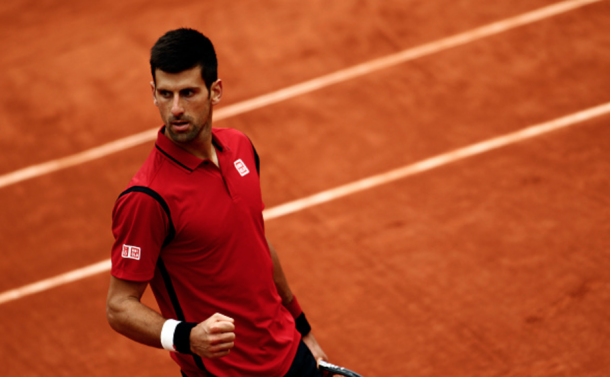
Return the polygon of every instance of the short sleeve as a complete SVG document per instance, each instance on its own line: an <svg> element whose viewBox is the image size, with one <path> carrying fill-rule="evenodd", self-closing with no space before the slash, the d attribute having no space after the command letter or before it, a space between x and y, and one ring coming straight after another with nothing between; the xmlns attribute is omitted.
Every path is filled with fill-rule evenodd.
<svg viewBox="0 0 610 377"><path fill-rule="evenodd" d="M130 192L120 197L115 204L112 216L112 231L115 240L111 252L112 267L111 273L114 277L125 280L142 282L149 281L153 278L158 257L169 228L169 219L161 206L153 197L141 192Z"/></svg>

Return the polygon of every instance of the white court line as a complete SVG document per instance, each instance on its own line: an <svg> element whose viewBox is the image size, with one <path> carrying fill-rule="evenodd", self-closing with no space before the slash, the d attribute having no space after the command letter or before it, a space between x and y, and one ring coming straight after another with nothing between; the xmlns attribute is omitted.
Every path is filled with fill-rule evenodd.
<svg viewBox="0 0 610 377"><path fill-rule="evenodd" d="M610 112L610 102L605 104L585 110L551 121L526 128L522 130L452 151L400 168L367 178L288 203L271 208L263 213L266 220L282 216L361 191L449 164L468 157L479 154L546 133L584 121Z"/></svg>
<svg viewBox="0 0 610 377"><path fill-rule="evenodd" d="M262 215L266 221L290 214L355 193L388 183L413 175L436 168L476 155L480 154L566 127L606 114L610 113L610 102L605 104L585 110L547 122L536 125L502 136L494 138L462 148L458 149L394 170L367 178L313 195L265 210ZM0 304L19 299L19 298L82 279L103 272L109 271L111 267L110 258L101 262L48 279L5 292L0 295Z"/></svg>
<svg viewBox="0 0 610 377"><path fill-rule="evenodd" d="M412 60L468 43L566 12L590 4L604 0L570 0L561 2L542 8L449 37L354 66L261 96L218 109L214 115L214 120L218 121L257 109L329 86ZM40 176L106 156L156 139L157 129L153 129L93 148L86 151L62 158L31 166L0 176L0 188L22 181Z"/></svg>
<svg viewBox="0 0 610 377"><path fill-rule="evenodd" d="M83 279L96 274L109 271L111 267L111 261L109 259L63 274L15 289L0 294L0 304L15 300L32 294L48 290L52 288Z"/></svg>

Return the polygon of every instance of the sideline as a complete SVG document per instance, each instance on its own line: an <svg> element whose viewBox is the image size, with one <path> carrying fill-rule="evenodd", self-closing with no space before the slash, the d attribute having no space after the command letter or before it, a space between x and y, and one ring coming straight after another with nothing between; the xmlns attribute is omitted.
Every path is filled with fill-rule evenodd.
<svg viewBox="0 0 610 377"><path fill-rule="evenodd" d="M266 221L290 214L355 193L449 164L472 156L480 154L544 134L553 131L586 121L599 116L610 113L610 101L608 103L577 112L554 120L539 124L511 133L458 149L393 170L348 184L265 210L263 216ZM44 291L100 273L109 271L111 267L111 261L108 259L89 266L18 288L0 294L0 305L36 293Z"/></svg>
<svg viewBox="0 0 610 377"><path fill-rule="evenodd" d="M218 121L257 109L342 82L412 60L468 43L582 7L603 0L568 0L487 25L459 34L360 64L264 95L221 108L215 111L214 120ZM76 154L20 169L0 176L0 188L100 158L156 139L158 127L96 147Z"/></svg>

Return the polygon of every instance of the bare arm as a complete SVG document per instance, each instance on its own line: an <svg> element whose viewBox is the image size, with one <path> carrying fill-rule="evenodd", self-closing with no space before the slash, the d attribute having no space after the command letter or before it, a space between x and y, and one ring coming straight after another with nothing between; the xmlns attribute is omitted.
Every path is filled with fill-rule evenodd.
<svg viewBox="0 0 610 377"><path fill-rule="evenodd" d="M107 320L112 328L119 333L137 342L161 349L160 335L165 319L160 314L140 302L148 283L135 282L123 280L111 276L110 286L108 293L106 309Z"/></svg>
<svg viewBox="0 0 610 377"><path fill-rule="evenodd" d="M106 310L108 322L113 329L123 335L137 342L158 348L162 348L160 337L162 328L166 319L158 313L145 305L140 301L148 283L133 282L111 277ZM234 320L221 314L216 313L193 328L190 334L190 340L191 352L206 358L217 358L227 355L234 344Z"/></svg>
<svg viewBox="0 0 610 377"><path fill-rule="evenodd" d="M286 305L293 300L293 294L289 286L275 249L267 238L267 242L270 250L271 257L273 262L273 277L276 287L284 305Z"/></svg>
<svg viewBox="0 0 610 377"><path fill-rule="evenodd" d="M268 239L267 239L273 263L273 276L276 287L284 305L288 304L295 298L289 286L281 265L276 251ZM317 361L322 360L328 361L327 356L319 345L312 332L309 332L307 335L303 336L302 340L308 347Z"/></svg>

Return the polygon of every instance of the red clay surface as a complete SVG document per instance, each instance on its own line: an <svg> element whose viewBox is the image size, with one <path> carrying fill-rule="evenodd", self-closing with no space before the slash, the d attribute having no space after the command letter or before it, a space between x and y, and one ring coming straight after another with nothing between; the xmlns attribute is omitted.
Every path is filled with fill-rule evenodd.
<svg viewBox="0 0 610 377"><path fill-rule="evenodd" d="M316 336L332 360L370 376L606 376L610 374L609 278L610 222L610 115L596 119L267 222L268 235L278 250L292 287L307 312ZM160 1L128 1L114 2L5 1L0 5L1 133L0 174L88 149L160 125L149 91L148 50L158 36L172 28L189 25L211 36L217 47L225 89L224 106L348 67L554 3L536 0L466 1L280 1L184 2L178 7ZM610 101L610 34L602 32L610 25L610 5L604 1L456 48L406 63L216 123L242 130L252 138L262 159L263 192L267 208ZM115 199L148 154L152 142L88 163L0 189L0 239L2 246L0 293L107 259L111 243L110 212ZM0 305L0 361L3 376L179 376L179 371L165 352L141 346L112 332L105 320L105 299L109 275L105 273Z"/></svg>

